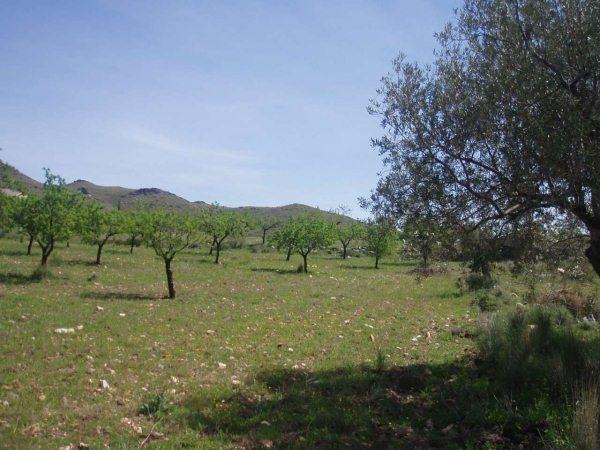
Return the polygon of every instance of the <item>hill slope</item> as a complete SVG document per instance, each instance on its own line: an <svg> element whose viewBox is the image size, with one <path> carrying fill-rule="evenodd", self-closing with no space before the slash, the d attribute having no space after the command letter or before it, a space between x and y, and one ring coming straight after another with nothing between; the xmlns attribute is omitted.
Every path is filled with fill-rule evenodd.
<svg viewBox="0 0 600 450"><path fill-rule="evenodd" d="M69 189L79 192L88 198L97 200L108 207L125 209L130 208L137 204L143 204L161 207L180 209L199 209L209 207L208 203L201 201L191 202L170 192L155 188L148 188L134 189L117 186L100 186L85 180L77 180L66 185ZM252 214L261 219L270 219L282 221L301 214L313 213L323 215L329 219L337 221L350 222L354 219L325 211L306 205L296 203L277 207L259 207L253 206L223 207L227 210ZM23 174L13 167L0 160L0 188L12 186L16 189L26 192L39 192L42 187L41 183Z"/></svg>

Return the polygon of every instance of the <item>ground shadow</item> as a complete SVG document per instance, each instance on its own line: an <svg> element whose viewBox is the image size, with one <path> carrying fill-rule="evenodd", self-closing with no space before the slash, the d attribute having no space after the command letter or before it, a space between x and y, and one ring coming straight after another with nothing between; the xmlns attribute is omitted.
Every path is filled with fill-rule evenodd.
<svg viewBox="0 0 600 450"><path fill-rule="evenodd" d="M344 265L340 267L344 268L342 269L355 270L377 270L374 266L374 265L367 266L351 265Z"/></svg>
<svg viewBox="0 0 600 450"><path fill-rule="evenodd" d="M390 368L356 367L314 372L284 369L259 373L254 380L264 386L261 395L249 394L243 388L221 398L200 395L189 398L185 404L187 425L195 430L229 440L237 448L254 449L267 448L307 449L318 448L370 448L377 449L400 448L448 448L452 449L477 448L536 448L541 444L540 435L547 424L516 415L511 417L494 416L494 407L501 401L478 376L466 357L462 362L443 365L417 365Z"/></svg>
<svg viewBox="0 0 600 450"><path fill-rule="evenodd" d="M79 266L98 267L103 264L98 265L94 260L89 259L72 259L66 260L56 259L52 261L52 265L57 266Z"/></svg>
<svg viewBox="0 0 600 450"><path fill-rule="evenodd" d="M19 273L0 273L0 283L10 285L24 285L29 284L41 282L41 278L39 276L31 275L27 275Z"/></svg>
<svg viewBox="0 0 600 450"><path fill-rule="evenodd" d="M297 274L302 273L295 269L287 269L265 268L251 268L251 272L256 272L273 273L281 275Z"/></svg>
<svg viewBox="0 0 600 450"><path fill-rule="evenodd" d="M27 255L27 251L25 250L0 250L0 255L5 256L34 256L38 257L39 255L37 251L32 250L32 254L31 255Z"/></svg>
<svg viewBox="0 0 600 450"><path fill-rule="evenodd" d="M166 298L166 297L159 295L153 295L136 293L120 292L115 291L107 292L97 292L89 291L81 294L81 298L89 299L106 300L158 300Z"/></svg>

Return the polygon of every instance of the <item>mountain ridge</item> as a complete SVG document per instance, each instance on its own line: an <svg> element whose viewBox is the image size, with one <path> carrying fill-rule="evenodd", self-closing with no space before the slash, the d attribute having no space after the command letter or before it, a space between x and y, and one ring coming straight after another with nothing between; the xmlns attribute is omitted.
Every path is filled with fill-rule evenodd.
<svg viewBox="0 0 600 450"><path fill-rule="evenodd" d="M67 188L78 192L87 197L100 202L109 208L122 209L132 208L137 204L148 204L181 210L209 208L209 203L201 200L191 201L165 190L153 187L145 187L136 189L117 186L104 186L82 179L78 179L66 184ZM272 219L282 221L301 214L314 213L328 216L329 218L346 222L356 220L350 217L327 211L307 205L298 203L292 203L287 205L277 206L222 206L227 210L253 214L259 218L267 220ZM0 160L0 187L16 186L24 193L35 193L41 191L43 184L36 180L22 173L18 169Z"/></svg>

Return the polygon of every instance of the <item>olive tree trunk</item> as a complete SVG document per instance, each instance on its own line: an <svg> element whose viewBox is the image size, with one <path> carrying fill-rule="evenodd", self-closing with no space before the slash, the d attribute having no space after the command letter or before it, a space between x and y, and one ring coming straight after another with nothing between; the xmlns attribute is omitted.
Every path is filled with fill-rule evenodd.
<svg viewBox="0 0 600 450"><path fill-rule="evenodd" d="M596 273L600 276L600 228L595 229L590 229L590 244L585 253L590 263L594 269Z"/></svg>

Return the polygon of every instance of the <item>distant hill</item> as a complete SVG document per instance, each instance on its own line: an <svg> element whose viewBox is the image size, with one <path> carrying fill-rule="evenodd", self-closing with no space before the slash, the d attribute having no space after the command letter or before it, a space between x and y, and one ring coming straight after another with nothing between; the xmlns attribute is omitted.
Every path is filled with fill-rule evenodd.
<svg viewBox="0 0 600 450"><path fill-rule="evenodd" d="M101 186L85 180L77 180L66 185L69 189L79 192L86 197L98 201L111 208L127 209L139 204L170 208L181 210L190 209L202 209L211 205L203 201L191 202L170 192L155 188L148 188L134 189L115 186ZM352 222L354 219L318 209L310 206L295 203L289 205L270 207L243 206L239 207L223 207L228 210L252 214L261 219L272 219L283 221L295 216L310 213L320 214L335 221ZM0 188L9 188L32 193L38 192L44 187L41 183L23 174L13 167L0 160Z"/></svg>
<svg viewBox="0 0 600 450"><path fill-rule="evenodd" d="M12 166L0 160L0 188L8 188L17 190L23 193L27 193L31 192L33 193L41 191L43 184L25 175Z"/></svg>

